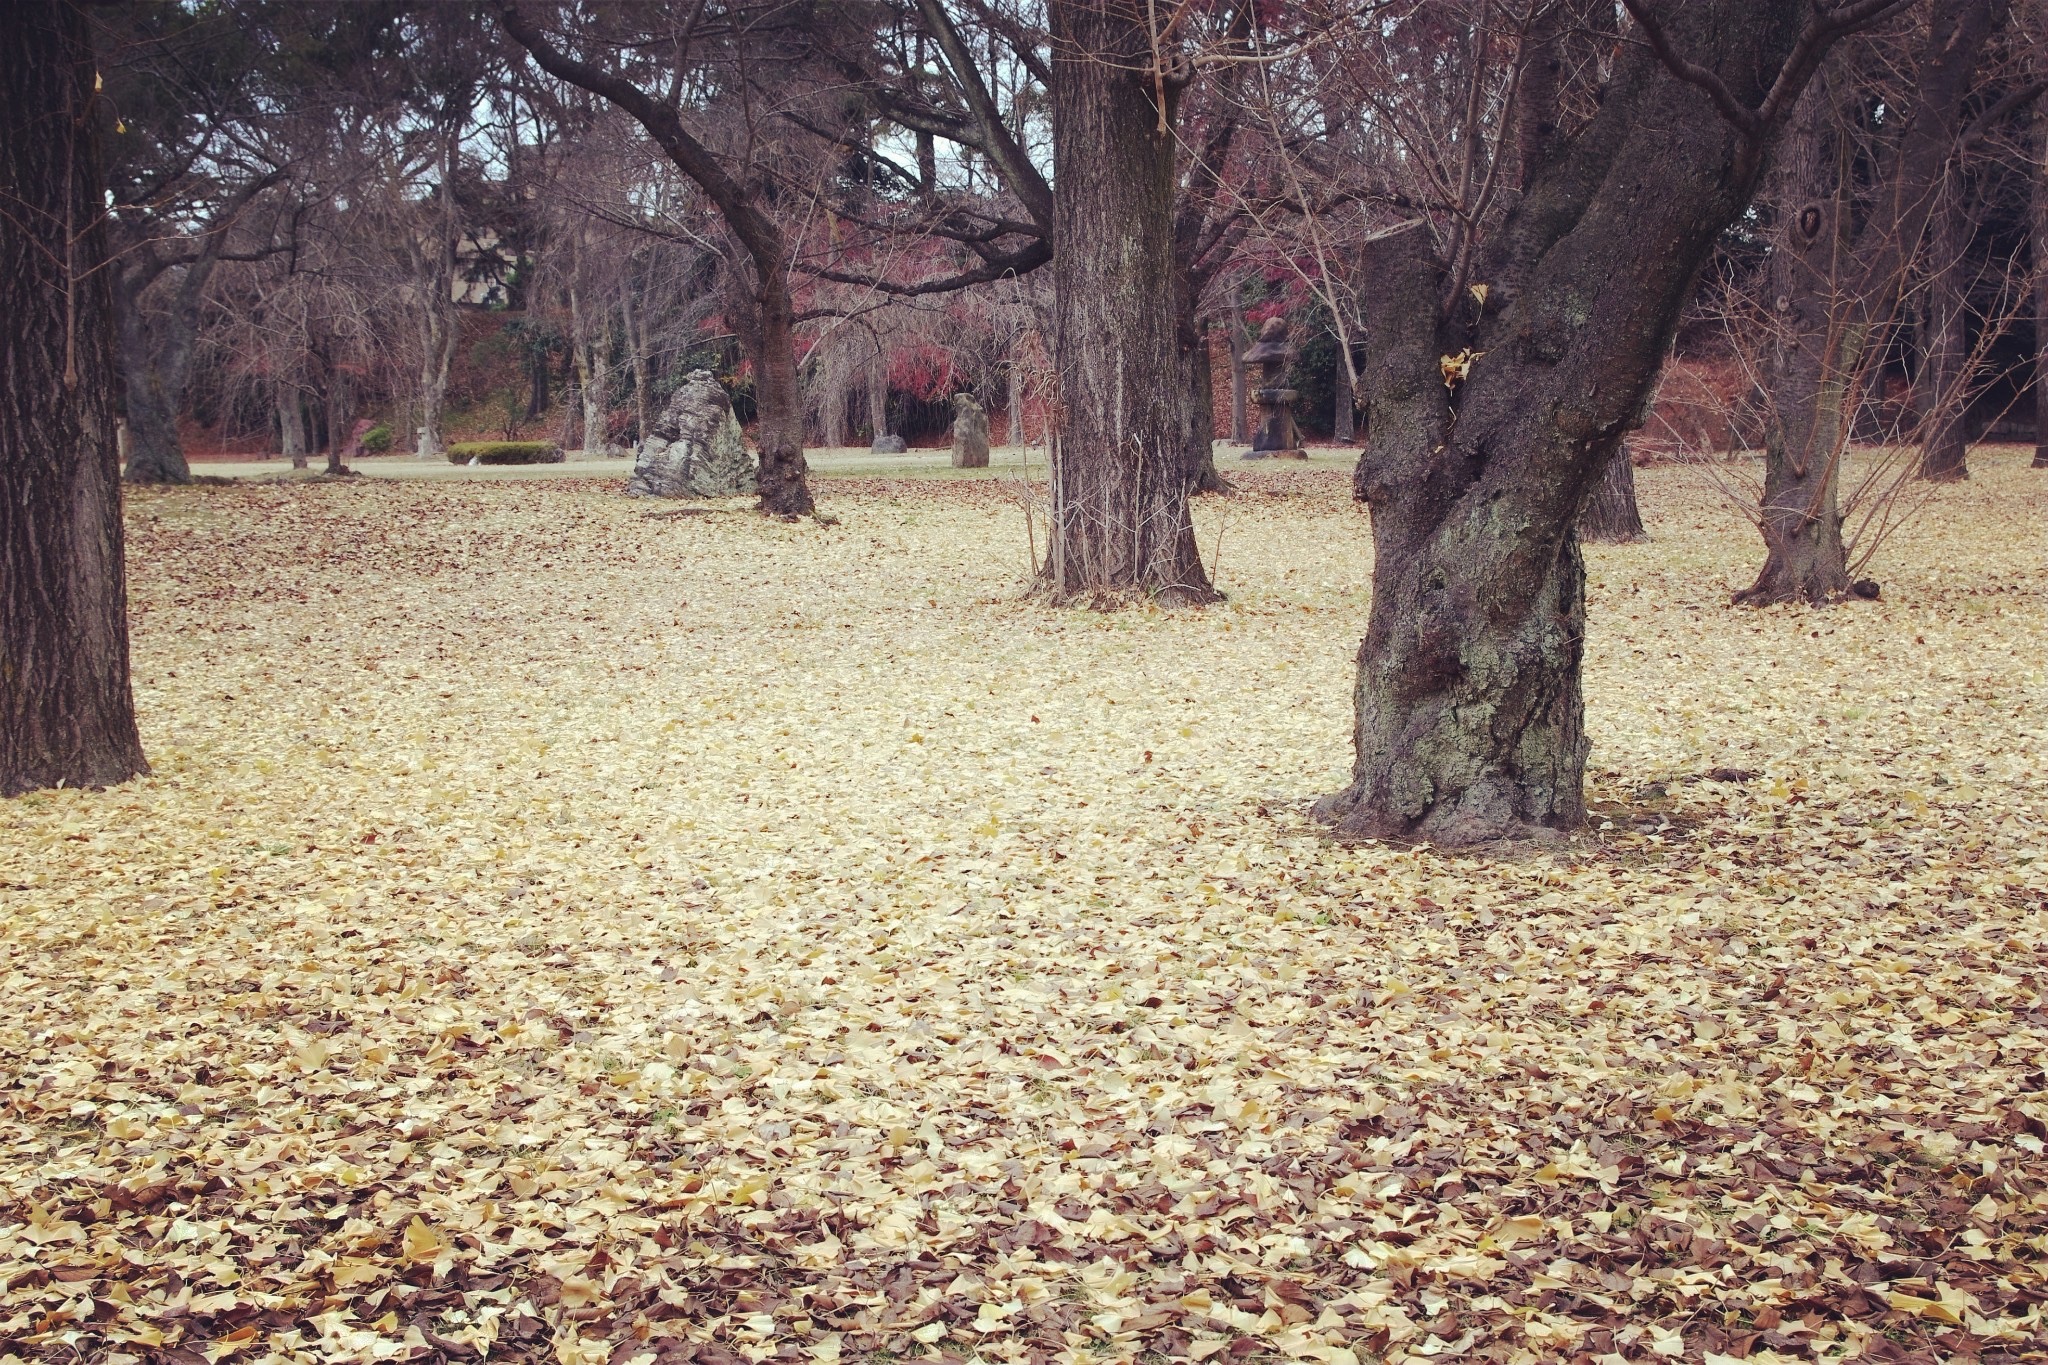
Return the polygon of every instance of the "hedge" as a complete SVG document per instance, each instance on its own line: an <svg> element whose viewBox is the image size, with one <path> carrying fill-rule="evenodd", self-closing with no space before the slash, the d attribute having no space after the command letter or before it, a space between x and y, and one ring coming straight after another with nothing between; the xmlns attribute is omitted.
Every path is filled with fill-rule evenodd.
<svg viewBox="0 0 2048 1365"><path fill-rule="evenodd" d="M558 463L564 460L564 452L556 443L543 441L481 441L452 443L448 448L448 458L451 464L467 465L473 462L479 465L521 465Z"/></svg>

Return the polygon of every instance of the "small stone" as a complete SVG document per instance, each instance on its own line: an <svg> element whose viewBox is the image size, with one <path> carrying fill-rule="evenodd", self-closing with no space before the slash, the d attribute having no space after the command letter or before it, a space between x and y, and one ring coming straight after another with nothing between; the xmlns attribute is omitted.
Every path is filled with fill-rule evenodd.
<svg viewBox="0 0 2048 1365"><path fill-rule="evenodd" d="M874 439L870 447L871 453L886 454L901 454L907 452L907 444L901 436L891 433L884 433Z"/></svg>

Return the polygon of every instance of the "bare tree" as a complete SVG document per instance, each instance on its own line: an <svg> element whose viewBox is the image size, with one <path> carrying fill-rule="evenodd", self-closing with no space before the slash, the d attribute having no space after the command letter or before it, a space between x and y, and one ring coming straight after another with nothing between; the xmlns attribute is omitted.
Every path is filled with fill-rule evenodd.
<svg viewBox="0 0 2048 1365"><path fill-rule="evenodd" d="M1372 420L1357 487L1372 509L1375 568L1370 624L1358 657L1352 782L1317 807L1344 834L1466 844L1570 828L1583 821L1584 730L1579 671L1585 622L1584 569L1573 528L1595 481L1648 396L1700 265L1749 201L1778 128L1831 42L1887 9L1884 3L1824 6L1763 0L1712 0L1657 9L1629 0L1645 41L1621 53L1596 114L1560 145L1498 220L1465 215L1440 250L1423 224L1380 236L1367 247L1365 390Z"/></svg>

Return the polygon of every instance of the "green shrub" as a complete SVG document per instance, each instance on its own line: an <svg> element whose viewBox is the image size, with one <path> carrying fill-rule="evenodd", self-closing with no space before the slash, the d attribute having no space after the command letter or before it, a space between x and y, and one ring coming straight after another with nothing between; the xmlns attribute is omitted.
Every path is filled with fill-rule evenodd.
<svg viewBox="0 0 2048 1365"><path fill-rule="evenodd" d="M452 443L448 449L448 459L452 464L467 465L473 461L480 465L521 465L559 463L565 458L562 449L551 441L479 441Z"/></svg>
<svg viewBox="0 0 2048 1365"><path fill-rule="evenodd" d="M361 450L367 454L382 454L388 452L392 445L394 433L388 424L379 424L365 432L361 441Z"/></svg>

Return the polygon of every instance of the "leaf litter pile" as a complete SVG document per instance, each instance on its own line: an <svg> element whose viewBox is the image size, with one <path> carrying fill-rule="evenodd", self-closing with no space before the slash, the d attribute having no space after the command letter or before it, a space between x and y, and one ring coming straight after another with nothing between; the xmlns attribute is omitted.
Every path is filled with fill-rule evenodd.
<svg viewBox="0 0 2048 1365"><path fill-rule="evenodd" d="M1729 609L1759 552L1751 534L1678 471L1644 473L1652 544L1592 550L1587 686L1594 827L1564 850L1506 859L1324 841L1304 813L1347 770L1349 666L1366 615L1369 544L1341 471L1258 473L1198 515L1229 603L1198 613L1056 611L1022 596L1023 515L998 483L827 483L838 526L782 525L739 513L660 518L600 481L243 487L130 494L137 694L156 775L104 793L46 792L1 808L0 1358L57 1361L1223 1361L2040 1360L2048 1337L2048 815L2042 476L1997 455L1887 549L1883 600L1826 611Z"/></svg>

